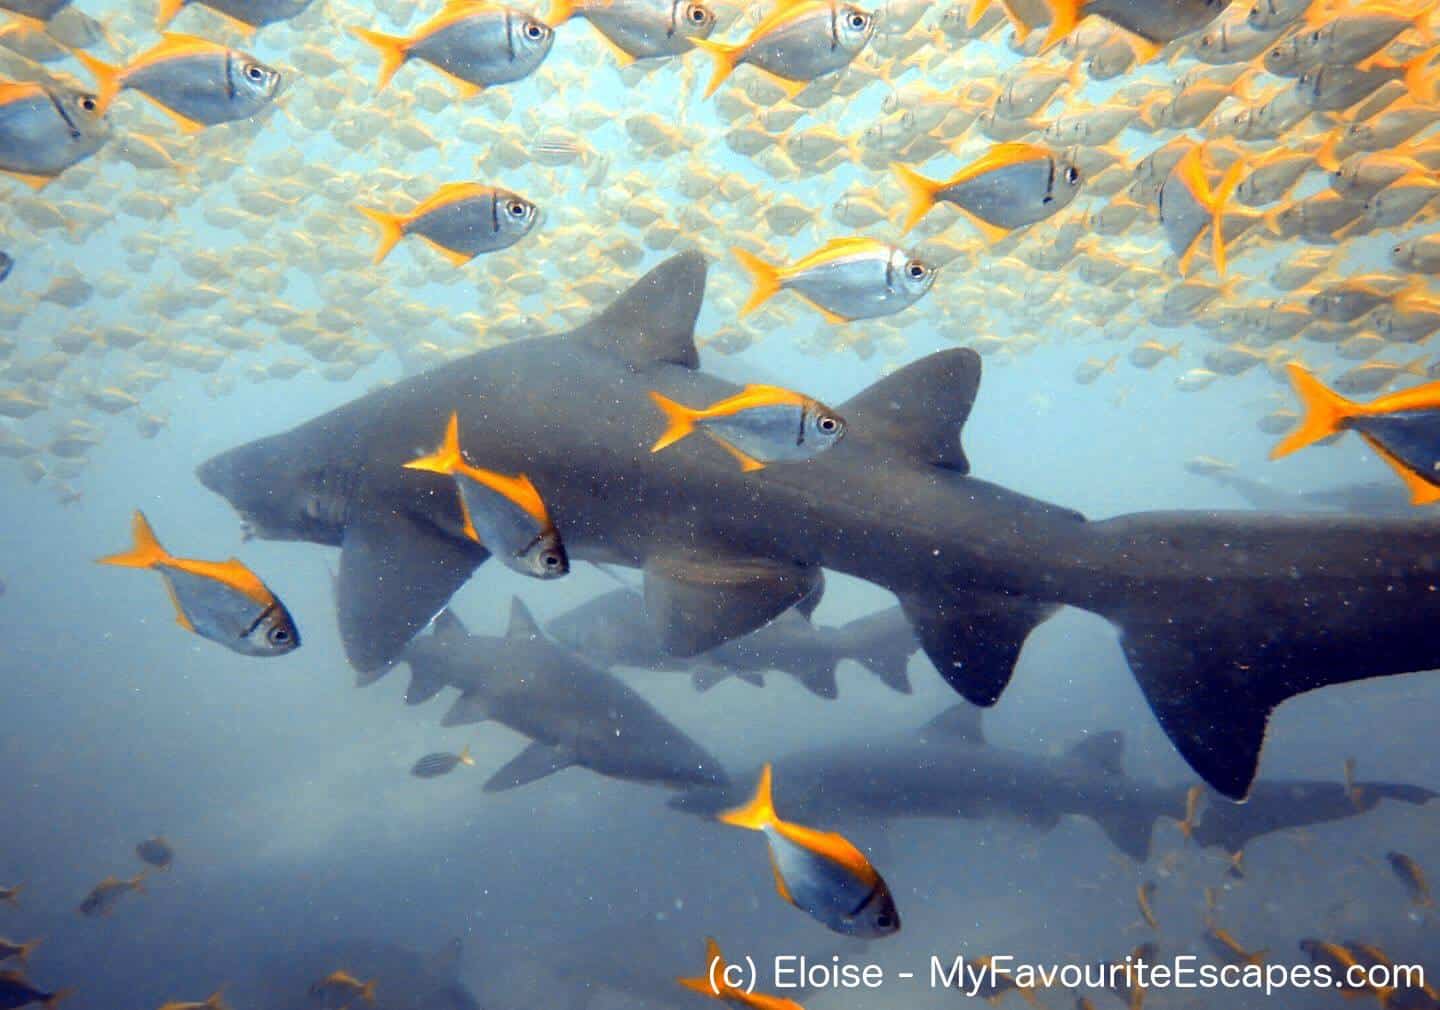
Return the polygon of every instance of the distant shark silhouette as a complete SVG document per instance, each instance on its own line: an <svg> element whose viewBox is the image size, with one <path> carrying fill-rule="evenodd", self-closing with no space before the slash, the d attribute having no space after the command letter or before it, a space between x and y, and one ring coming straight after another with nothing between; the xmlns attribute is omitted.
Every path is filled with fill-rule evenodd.
<svg viewBox="0 0 1440 1010"><path fill-rule="evenodd" d="M979 709L964 704L948 710L920 730L891 739L848 741L783 755L773 762L776 807L789 817L811 825L930 817L1018 821L1048 832L1067 814L1095 821L1116 847L1138 862L1148 857L1154 825L1165 817L1179 822L1185 815L1188 788L1153 784L1127 777L1122 769L1123 737L1118 731L1088 735L1059 757L1034 755L990 745L983 736ZM1212 803L1205 806L1191 836L1197 844L1239 851L1254 838L1280 830L1343 819L1373 808L1382 798L1422 805L1438 796L1434 791L1411 785L1365 782L1348 791L1343 783L1292 781L1257 782L1246 804ZM670 806L687 812L711 816L746 801L756 775L748 773L733 776L731 786L695 789L670 799Z"/></svg>
<svg viewBox="0 0 1440 1010"><path fill-rule="evenodd" d="M838 407L849 424L844 439L816 458L743 473L723 447L699 437L655 454L649 448L666 428L650 392L690 405L713 404L738 388L699 371L693 332L708 272L703 256L685 252L656 267L593 320L571 332L519 341L471 355L361 397L286 433L252 442L204 462L198 478L230 501L256 536L341 546L338 606L342 642L352 665L365 672L389 665L489 555L465 535L452 479L402 465L439 441L452 410L459 413L461 441L474 464L503 474L528 474L573 559L644 568L646 608L667 651L692 656L759 627L813 592L827 567L894 591L936 670L971 703L989 706L999 700L1030 631L1066 604L1097 613L1118 626L1124 654L1161 726L1192 767L1222 794L1242 798L1255 776L1269 713L1288 697L1326 685L1440 667L1440 521L1268 516L1203 511L1143 513L1096 521L972 477L959 435L979 389L981 358L968 348L941 351L894 372Z"/></svg>

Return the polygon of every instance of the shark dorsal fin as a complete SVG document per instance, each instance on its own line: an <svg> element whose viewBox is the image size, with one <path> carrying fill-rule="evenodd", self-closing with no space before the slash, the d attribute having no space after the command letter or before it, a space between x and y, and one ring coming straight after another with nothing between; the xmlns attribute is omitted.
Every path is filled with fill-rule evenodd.
<svg viewBox="0 0 1440 1010"><path fill-rule="evenodd" d="M1119 775L1123 773L1123 753L1124 745L1123 734L1118 731L1111 731L1086 736L1069 747L1066 752L1068 757L1091 764L1110 774Z"/></svg>
<svg viewBox="0 0 1440 1010"><path fill-rule="evenodd" d="M963 474L969 473L969 463L962 448L961 433L977 395L981 373L981 358L968 347L934 353L894 372L858 393L838 409L855 433L864 432L866 437L891 442L908 454L931 464Z"/></svg>
<svg viewBox="0 0 1440 1010"><path fill-rule="evenodd" d="M463 641L469 637L468 629L453 611L447 607L435 617L432 626L432 633L438 641L448 644L456 644Z"/></svg>
<svg viewBox="0 0 1440 1010"><path fill-rule="evenodd" d="M696 369L700 361L694 339L694 328L702 304L707 270L706 260L700 253L691 251L674 256L650 271L621 295L602 313L573 333L575 337L599 350L620 357L635 370L642 371L656 364L665 363Z"/></svg>
<svg viewBox="0 0 1440 1010"><path fill-rule="evenodd" d="M543 638L542 633L535 619L528 608L518 596L512 598L512 604L509 623L506 634L507 639L531 640Z"/></svg>
<svg viewBox="0 0 1440 1010"><path fill-rule="evenodd" d="M933 742L951 741L982 745L986 742L983 729L982 716L982 709L968 703L962 702L951 706L929 722L923 727L922 734Z"/></svg>

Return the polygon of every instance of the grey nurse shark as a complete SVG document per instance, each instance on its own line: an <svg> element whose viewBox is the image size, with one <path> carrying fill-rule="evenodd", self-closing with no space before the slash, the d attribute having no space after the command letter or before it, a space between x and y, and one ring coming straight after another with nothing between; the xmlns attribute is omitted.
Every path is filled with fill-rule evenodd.
<svg viewBox="0 0 1440 1010"><path fill-rule="evenodd" d="M1137 861L1147 859L1154 826L1162 819L1182 820L1186 812L1188 787L1159 785L1128 777L1123 770L1123 736L1116 731L1089 735L1059 756L1034 755L993 745L984 738L979 709L959 704L918 730L883 739L849 740L780 756L773 763L775 807L786 819L822 826L916 818L956 818L1021 822L1049 831L1066 815L1080 816L1097 823L1115 846ZM1247 804L1205 803L1191 837L1199 844L1239 851L1252 839L1276 831L1348 818L1375 807L1382 798L1422 805L1438 796L1419 786L1373 782L1354 783L1351 788L1340 782L1262 781L1254 785ZM733 776L730 786L695 789L670 799L671 807L710 817L747 800L759 770Z"/></svg>
<svg viewBox="0 0 1440 1010"><path fill-rule="evenodd" d="M451 411L459 413L461 441L475 466L528 474L572 558L644 569L646 609L667 652L692 656L759 627L812 593L827 567L893 591L936 670L969 702L989 706L999 700L1030 631L1066 604L1098 614L1117 626L1128 663L1165 732L1198 774L1228 797L1244 797L1255 775L1270 711L1291 696L1327 685L1440 667L1440 521L1191 511L1145 512L1097 521L970 476L960 432L979 391L981 359L964 347L931 354L881 379L837 408L848 423L846 437L818 457L747 473L714 441L695 437L656 454L649 449L666 426L649 393L699 408L736 393L737 387L701 372L693 332L708 269L699 254L683 252L651 271L596 318L576 329L484 350L372 392L294 429L224 452L199 466L200 481L229 500L255 536L340 546L338 613L342 642L353 667L373 671L393 662L488 557L465 533L452 481L402 465L439 442Z"/></svg>
<svg viewBox="0 0 1440 1010"><path fill-rule="evenodd" d="M524 604L516 597L505 637L471 636L449 609L437 617L433 632L410 641L400 658L411 667L412 679L405 699L413 705L428 700L449 685L462 691L442 722L449 727L493 720L532 739L532 743L486 781L485 791L500 791L520 786L575 765L615 778L680 787L727 783L721 764L621 680L590 665L545 637Z"/></svg>
<svg viewBox="0 0 1440 1010"><path fill-rule="evenodd" d="M814 624L803 611L803 602L754 631L690 658L667 653L655 638L642 593L620 587L587 601L547 623L547 631L570 649L603 668L620 667L689 673L697 690L703 691L732 676L762 687L764 673L773 669L790 675L818 697L837 698L836 667L850 658L866 667L891 689L908 694L911 690L907 670L909 657L920 648L900 608L890 608L835 627Z"/></svg>

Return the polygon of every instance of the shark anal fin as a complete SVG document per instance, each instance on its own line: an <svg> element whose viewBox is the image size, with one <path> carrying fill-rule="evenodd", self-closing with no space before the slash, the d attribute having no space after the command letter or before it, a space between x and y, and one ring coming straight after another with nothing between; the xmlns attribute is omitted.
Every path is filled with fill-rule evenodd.
<svg viewBox="0 0 1440 1010"><path fill-rule="evenodd" d="M562 749L534 741L488 779L483 788L484 792L499 792L519 787L556 773L575 764L574 756Z"/></svg>
<svg viewBox="0 0 1440 1010"><path fill-rule="evenodd" d="M573 337L599 350L620 358L638 372L662 362L697 369L699 358L693 332L703 298L708 264L701 253L692 251L674 256L652 270L632 286L601 314L574 332Z"/></svg>
<svg viewBox="0 0 1440 1010"><path fill-rule="evenodd" d="M337 583L339 631L347 658L358 672L380 671L398 659L406 644L438 614L454 593L488 555L482 547L466 541L446 537L434 528L400 512L377 510L345 528Z"/></svg>
<svg viewBox="0 0 1440 1010"><path fill-rule="evenodd" d="M961 433L977 395L981 376L981 357L970 348L959 348L929 355L870 385L838 408L857 432L864 432L867 438L892 442L910 457L963 474L970 472L968 460L962 448Z"/></svg>
<svg viewBox="0 0 1440 1010"><path fill-rule="evenodd" d="M994 705L1009 682L1024 642L1034 627L1048 619L1059 607L1024 597L969 592L962 596L901 596L901 604L923 648L941 676L970 703L986 707Z"/></svg>
<svg viewBox="0 0 1440 1010"><path fill-rule="evenodd" d="M758 559L713 557L694 554L651 556L645 567L645 607L659 634L662 648L672 656L695 656L732 639L754 631L812 593L819 576L819 568Z"/></svg>

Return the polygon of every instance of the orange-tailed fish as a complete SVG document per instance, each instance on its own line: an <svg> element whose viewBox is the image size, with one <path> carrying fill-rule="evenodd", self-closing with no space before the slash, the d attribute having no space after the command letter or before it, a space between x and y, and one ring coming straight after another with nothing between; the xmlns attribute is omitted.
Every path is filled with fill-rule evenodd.
<svg viewBox="0 0 1440 1010"><path fill-rule="evenodd" d="M615 53L623 66L637 61L679 55L692 49L694 38L708 38L715 26L717 18L713 8L698 0L553 0L546 21L556 27L576 16L588 20Z"/></svg>
<svg viewBox="0 0 1440 1010"><path fill-rule="evenodd" d="M13 958L27 964L30 956L41 941L36 940L25 943L16 943L0 936L0 962Z"/></svg>
<svg viewBox="0 0 1440 1010"><path fill-rule="evenodd" d="M456 768L462 766L473 766L475 762L467 745L459 754L448 752L437 752L426 755L417 760L411 769L412 776L419 778L434 778L448 774Z"/></svg>
<svg viewBox="0 0 1440 1010"><path fill-rule="evenodd" d="M160 0L157 16L157 28L164 30L186 5L204 6L221 15L244 33L249 34L267 25L289 20L302 14L315 0Z"/></svg>
<svg viewBox="0 0 1440 1010"><path fill-rule="evenodd" d="M509 476L473 466L465 460L459 441L458 414L451 413L441 447L436 452L404 464L407 469L451 475L457 488L466 536L484 547L510 569L527 576L546 579L564 576L569 570L567 554L540 495L525 474Z"/></svg>
<svg viewBox="0 0 1440 1010"><path fill-rule="evenodd" d="M1012 230L1042 221L1069 205L1080 190L1081 172L1069 159L1039 145L1017 142L996 145L985 155L946 181L931 180L897 162L892 167L909 196L909 208L903 229L907 233L939 201L949 202L964 212L991 242L998 241Z"/></svg>
<svg viewBox="0 0 1440 1010"><path fill-rule="evenodd" d="M537 207L527 199L506 189L467 182L458 182L443 186L432 196L407 213L401 214L365 207L357 208L380 229L380 242L373 263L381 263L404 235L413 234L425 240L453 264L461 266L478 255L507 248L529 233L537 222Z"/></svg>
<svg viewBox="0 0 1440 1010"><path fill-rule="evenodd" d="M69 990L46 992L30 984L21 973L12 971L0 971L0 1006L17 1008L37 1005L47 1008L55 1007L70 994Z"/></svg>
<svg viewBox="0 0 1440 1010"><path fill-rule="evenodd" d="M143 882L146 874L142 873L126 881L113 877L108 877L95 886L79 906L80 913L88 917L101 917L111 913L120 899L128 892L143 892Z"/></svg>
<svg viewBox="0 0 1440 1010"><path fill-rule="evenodd" d="M832 324L884 316L900 312L921 298L933 284L936 270L922 259L888 243L872 238L854 237L834 240L789 266L775 266L739 247L731 251L753 278L753 292L741 311L744 316L784 289L793 290L819 309Z"/></svg>
<svg viewBox="0 0 1440 1010"><path fill-rule="evenodd" d="M1199 822L1199 815L1202 809L1203 789L1200 785L1194 785L1187 789L1185 815L1178 825L1182 834L1187 840L1192 839L1194 830Z"/></svg>
<svg viewBox="0 0 1440 1010"><path fill-rule="evenodd" d="M1286 367L1305 414L1295 429L1270 452L1274 460L1348 429L1358 432L1372 450L1396 471L1412 493L1412 504L1422 505L1440 501L1440 383L1430 383L1387 395L1366 404L1354 402L1333 391L1296 361Z"/></svg>
<svg viewBox="0 0 1440 1010"><path fill-rule="evenodd" d="M1152 900L1157 888L1155 882L1147 881L1137 886L1137 904L1144 921L1152 928L1157 930L1160 928L1152 906Z"/></svg>
<svg viewBox="0 0 1440 1010"><path fill-rule="evenodd" d="M471 0L452 0L438 16L425 23L410 37L396 37L356 27L351 33L378 49L382 59L377 90L383 90L400 67L411 58L423 60L452 79L468 97L488 86L510 83L527 77L541 65L553 43L554 33L550 26L525 12L502 5Z"/></svg>
<svg viewBox="0 0 1440 1010"><path fill-rule="evenodd" d="M99 108L106 111L121 90L138 90L190 132L254 116L269 106L282 90L282 74L248 53L189 35L165 33L161 42L123 67L108 64L80 51L75 55L96 78Z"/></svg>
<svg viewBox="0 0 1440 1010"><path fill-rule="evenodd" d="M1268 953L1265 949L1252 952L1247 950L1227 931L1207 920L1203 936L1207 946L1221 963L1240 965L1254 965L1263 963Z"/></svg>
<svg viewBox="0 0 1440 1010"><path fill-rule="evenodd" d="M836 0L790 0L781 3L739 44L722 43L708 38L692 38L692 44L707 51L714 58L715 68L705 93L708 98L739 64L749 64L777 79L792 96L811 81L844 68L864 49L874 31L874 16L859 7Z"/></svg>
<svg viewBox="0 0 1440 1010"><path fill-rule="evenodd" d="M772 802L772 769L768 763L762 769L755 797L745 806L717 815L721 822L766 834L776 886L781 897L835 932L858 937L880 937L900 930L899 916L887 885L862 852L839 833L823 832L779 819Z"/></svg>
<svg viewBox="0 0 1440 1010"><path fill-rule="evenodd" d="M654 454L684 439L698 429L731 454L746 472L762 469L767 463L809 460L837 443L844 436L845 420L819 401L784 388L766 385L748 385L739 393L702 409L689 408L654 391L649 395L665 416L668 426L651 450Z"/></svg>
<svg viewBox="0 0 1440 1010"><path fill-rule="evenodd" d="M0 13L7 13L38 28L45 28L47 23L68 6L72 0L0 0Z"/></svg>
<svg viewBox="0 0 1440 1010"><path fill-rule="evenodd" d="M168 1002L159 1007L158 1010L227 1010L227 1005L223 1000L223 990L218 990L202 1001L176 1001Z"/></svg>
<svg viewBox="0 0 1440 1010"><path fill-rule="evenodd" d="M1356 784L1356 760L1352 757L1347 757L1343 764L1343 778L1346 795L1356 810L1364 810L1364 791Z"/></svg>
<svg viewBox="0 0 1440 1010"><path fill-rule="evenodd" d="M132 524L134 547L128 552L99 559L102 564L155 570L163 577L176 611L177 621L182 627L246 656L279 656L300 647L300 635L284 605L254 573L237 559L215 562L173 557L160 545L142 512L135 512Z"/></svg>
<svg viewBox="0 0 1440 1010"><path fill-rule="evenodd" d="M11 886L0 886L0 901L15 906L19 906L19 896L24 887L23 883Z"/></svg>
<svg viewBox="0 0 1440 1010"><path fill-rule="evenodd" d="M16 176L36 189L43 187L69 167L95 154L107 140L110 131L97 95L55 84L0 82L0 171Z"/></svg>
<svg viewBox="0 0 1440 1010"><path fill-rule="evenodd" d="M340 1000L345 1005L356 998L370 1004L375 1002L376 980L362 982L345 970L337 970L310 986L310 996L326 1000L334 998Z"/></svg>
<svg viewBox="0 0 1440 1010"><path fill-rule="evenodd" d="M1212 251L1217 272L1224 274L1227 262L1224 229L1216 224L1223 219L1226 205L1248 169L1244 161L1236 161L1228 169L1218 187L1212 188L1206 172L1203 144L1190 148L1175 166L1161 187L1158 199L1161 222L1172 249L1179 258L1179 267L1182 275L1187 273L1207 227L1212 234Z"/></svg>
<svg viewBox="0 0 1440 1010"><path fill-rule="evenodd" d="M1425 875L1420 867L1412 857L1398 851L1391 851L1386 854L1386 859L1395 875L1405 887L1412 900L1417 906L1426 908L1433 907L1434 903Z"/></svg>
<svg viewBox="0 0 1440 1010"><path fill-rule="evenodd" d="M722 1001L732 1006L750 1008L754 1010L805 1010L800 1004L792 1000L763 993L757 993L730 984L727 980L727 965L715 939L706 938L707 955L704 975L699 977L679 978L675 981L687 989Z"/></svg>

